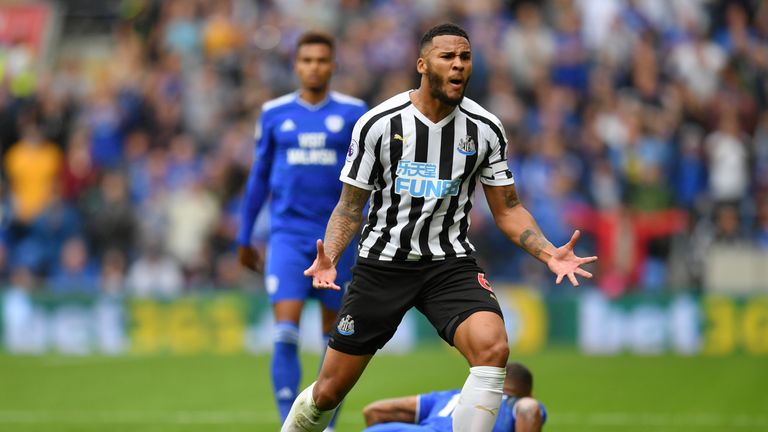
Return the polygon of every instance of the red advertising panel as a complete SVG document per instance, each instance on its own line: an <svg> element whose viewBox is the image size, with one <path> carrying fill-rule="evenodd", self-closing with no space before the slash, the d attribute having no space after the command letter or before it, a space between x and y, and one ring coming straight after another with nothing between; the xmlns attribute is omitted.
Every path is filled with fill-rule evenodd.
<svg viewBox="0 0 768 432"><path fill-rule="evenodd" d="M36 54L40 54L44 40L45 31L50 17L50 8L45 4L28 4L26 5L0 5L0 46L7 46L22 43L28 46Z"/></svg>

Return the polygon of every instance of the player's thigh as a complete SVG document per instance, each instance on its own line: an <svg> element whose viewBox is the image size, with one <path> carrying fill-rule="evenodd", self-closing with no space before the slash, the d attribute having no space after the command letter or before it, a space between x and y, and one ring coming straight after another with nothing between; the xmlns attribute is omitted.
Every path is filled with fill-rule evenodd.
<svg viewBox="0 0 768 432"><path fill-rule="evenodd" d="M332 329L329 346L343 353L354 355L362 355L373 354L391 339L406 312L413 306L419 287L418 282L411 274L400 271L392 264L359 259L352 272L352 279L344 296L343 302L337 318L336 326Z"/></svg>
<svg viewBox="0 0 768 432"><path fill-rule="evenodd" d="M396 422L390 423L384 423L378 424L367 428L362 432L436 432L433 428L412 424Z"/></svg>
<svg viewBox="0 0 768 432"><path fill-rule="evenodd" d="M489 283L485 278L484 272L471 257L448 259L439 266L431 269L424 288L417 302L418 309L427 317L443 339L450 344L454 346L454 336L457 329L465 320L477 312L485 311L497 314L499 318L503 317L498 301ZM503 332L503 320L500 319L501 327Z"/></svg>
<svg viewBox="0 0 768 432"><path fill-rule="evenodd" d="M304 237L282 234L274 234L270 237L265 268L265 284L271 303L287 300L304 300L310 296L312 288L311 279L303 275L303 271L310 266L314 257L310 251L314 245L313 240Z"/></svg>

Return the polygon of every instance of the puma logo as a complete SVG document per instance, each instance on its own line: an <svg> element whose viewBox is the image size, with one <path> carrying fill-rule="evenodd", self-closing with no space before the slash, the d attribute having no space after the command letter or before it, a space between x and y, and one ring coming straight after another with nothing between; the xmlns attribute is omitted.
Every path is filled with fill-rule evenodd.
<svg viewBox="0 0 768 432"><path fill-rule="evenodd" d="M490 409L481 405L476 405L473 407L479 410L487 412L493 416L496 416L499 410L499 408Z"/></svg>
<svg viewBox="0 0 768 432"><path fill-rule="evenodd" d="M399 134L397 132L394 136L394 139L397 140L401 141L404 145L405 143L405 139Z"/></svg>

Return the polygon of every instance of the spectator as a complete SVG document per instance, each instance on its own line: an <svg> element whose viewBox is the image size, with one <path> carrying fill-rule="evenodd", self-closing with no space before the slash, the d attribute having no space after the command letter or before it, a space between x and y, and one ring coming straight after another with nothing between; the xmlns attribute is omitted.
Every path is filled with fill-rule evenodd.
<svg viewBox="0 0 768 432"><path fill-rule="evenodd" d="M24 224L29 224L49 205L52 199L55 186L57 182L61 171L62 159L61 151L52 143L45 141L38 126L31 120L22 126L22 135L21 140L12 146L5 155L4 166L8 178L15 216L18 221Z"/></svg>
<svg viewBox="0 0 768 432"><path fill-rule="evenodd" d="M94 295L99 291L98 276L99 272L95 265L90 260L90 255L83 238L77 237L73 237L66 241L61 250L59 263L46 282L49 292L56 294L77 294Z"/></svg>
<svg viewBox="0 0 768 432"><path fill-rule="evenodd" d="M130 294L140 297L173 297L181 294L184 282L183 275L180 267L175 260L164 251L161 243L156 239L146 244L140 256L129 266L126 286Z"/></svg>

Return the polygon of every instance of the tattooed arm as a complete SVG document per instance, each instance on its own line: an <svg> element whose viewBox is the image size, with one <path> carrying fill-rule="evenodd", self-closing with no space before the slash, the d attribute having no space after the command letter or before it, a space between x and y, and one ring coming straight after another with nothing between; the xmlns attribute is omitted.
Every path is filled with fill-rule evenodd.
<svg viewBox="0 0 768 432"><path fill-rule="evenodd" d="M564 276L575 286L579 286L575 275L591 278L591 274L579 266L595 261L597 257L580 258L573 253L573 248L580 235L579 231L575 231L570 241L564 246L557 248L548 241L532 216L520 202L514 185L500 186L494 186L484 185L484 192L497 226L505 235L522 248L532 255L548 265L551 271L557 275L556 282L560 283Z"/></svg>
<svg viewBox="0 0 768 432"><path fill-rule="evenodd" d="M344 183L339 201L333 211L326 228L325 241L317 240L317 256L311 267L304 271L304 275L313 277L313 287L318 288L340 290L339 286L335 284L336 272L335 266L343 252L359 229L362 219L362 211L370 195L370 191Z"/></svg>
<svg viewBox="0 0 768 432"><path fill-rule="evenodd" d="M536 258L546 263L553 254L555 248L546 238L532 216L520 202L514 185L497 187L484 185L485 195L496 223L499 228L507 237Z"/></svg>
<svg viewBox="0 0 768 432"><path fill-rule="evenodd" d="M358 231L362 221L362 212L365 205L370 196L371 191L356 187L348 184L344 184L339 201L334 209L327 225L325 236L325 244L328 256L335 266L343 252L347 247L354 236Z"/></svg>

